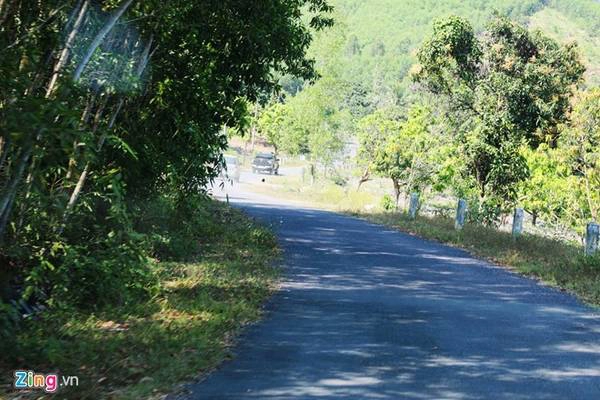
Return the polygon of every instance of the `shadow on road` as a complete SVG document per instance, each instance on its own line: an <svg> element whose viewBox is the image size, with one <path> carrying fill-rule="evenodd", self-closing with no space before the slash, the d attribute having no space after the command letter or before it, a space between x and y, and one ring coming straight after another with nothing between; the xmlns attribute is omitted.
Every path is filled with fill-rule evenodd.
<svg viewBox="0 0 600 400"><path fill-rule="evenodd" d="M200 383L190 386L190 399L326 399L339 398L374 399L600 399L600 318L595 312L572 297L473 258L463 251L397 232L356 219L316 210L260 204L240 204L250 214L275 227L285 252L284 263L285 278L281 290L268 305L266 319L248 330L237 349L235 359Z"/></svg>

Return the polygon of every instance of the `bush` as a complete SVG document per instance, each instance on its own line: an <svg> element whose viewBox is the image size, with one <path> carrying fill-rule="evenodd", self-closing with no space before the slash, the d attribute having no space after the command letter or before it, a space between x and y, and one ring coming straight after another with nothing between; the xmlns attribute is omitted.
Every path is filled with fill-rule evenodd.
<svg viewBox="0 0 600 400"><path fill-rule="evenodd" d="M11 354L12 349L15 349L17 345L15 337L15 332L17 331L19 316L17 310L9 304L0 301L0 354Z"/></svg>
<svg viewBox="0 0 600 400"><path fill-rule="evenodd" d="M277 246L273 236L261 228L251 227L245 218L199 194L180 198L163 196L131 202L126 209L114 209L99 206L94 208L95 213L73 215L72 223L79 229L60 232L48 229L43 240L33 238L23 246L11 248L10 262L19 266L18 293L14 292L4 300L23 298L31 305L44 304L50 307L65 310L104 310L108 307L134 304L155 295L159 289L155 268L156 261L188 261L197 258L209 244L208 240L221 240L226 233L233 235L229 242L237 241L244 245L249 243L265 248ZM231 226L248 226L243 232L226 232ZM10 316L4 306L0 308L0 323ZM103 223L92 223L86 218L96 218Z"/></svg>
<svg viewBox="0 0 600 400"><path fill-rule="evenodd" d="M92 313L74 307L63 309L55 307L20 322L16 329L8 329L12 308L0 306L0 353L2 357L0 376L10 377L13 370L24 365L34 370L48 370L49 366L65 374L76 374L81 379L78 387L60 389L60 399L107 398L131 399L162 398L178 382L190 378L189 370L200 373L211 370L228 355L231 339L244 326L260 317L263 302L272 292L278 272L273 263L278 253L275 237L269 230L256 224L240 211L215 201L193 198L180 202L164 197L147 200L139 228L159 227L168 244L161 251L174 251L175 240L169 235L187 236L192 231L205 232L196 237L195 258L191 260L148 263L161 284L155 295L135 303L105 307ZM92 268L89 275L116 272L107 262L112 253L94 254L79 254L78 263L71 263L79 280L92 278L85 275L85 269ZM156 251L150 234L137 234L146 255ZM82 243L80 247L60 251L60 260L67 263L86 247ZM95 294L86 285L85 290L92 296L105 296L117 289L99 285ZM189 218L166 225L165 215L185 215ZM106 265L93 266L88 261L94 256L106 261ZM122 275L116 281L139 281L138 277ZM122 268L123 274L132 272L133 264ZM94 384L104 377L108 385ZM64 276L55 280L64 284ZM0 384L0 399L4 393ZM124 291L133 293L129 286Z"/></svg>
<svg viewBox="0 0 600 400"><path fill-rule="evenodd" d="M347 186L348 183L348 179L338 174L335 174L331 179L334 184L338 186L343 187Z"/></svg>
<svg viewBox="0 0 600 400"><path fill-rule="evenodd" d="M121 237L111 236L88 243L69 244L65 242L51 243L37 252L32 261L33 266L28 272L24 280L25 286L23 297L32 302L44 302L51 306L100 309L105 306L127 304L151 295L156 285L149 259L145 256L142 238Z"/></svg>
<svg viewBox="0 0 600 400"><path fill-rule="evenodd" d="M101 309L108 306L129 304L150 297L157 291L157 278L154 271L152 259L165 260L184 260L193 258L201 249L201 239L215 234L213 224L205 224L213 206L204 196L196 195L180 199L163 196L131 202L126 208L123 204L118 208L104 201L93 203L92 212L72 215L71 223L77 229L69 229L60 232L48 226L44 237L37 232L18 246L8 248L7 256L11 262L19 266L18 286L24 289L13 295L9 298L22 297L32 304L41 303L53 307L81 309Z"/></svg>
<svg viewBox="0 0 600 400"><path fill-rule="evenodd" d="M578 272L583 273L591 273L600 274L600 253L598 253L593 256L587 256L581 255L577 263L576 264L578 268Z"/></svg>
<svg viewBox="0 0 600 400"><path fill-rule="evenodd" d="M500 220L500 218L507 210L502 207L504 203L500 198L491 197L482 202L476 198L472 198L468 200L468 209L467 218L469 222L481 224L490 227L498 227Z"/></svg>
<svg viewBox="0 0 600 400"><path fill-rule="evenodd" d="M144 201L140 201L134 206L136 215L140 215L134 226L137 232L146 235L148 241L149 255L161 261L180 260L189 260L201 251L201 238L215 235L214 226L206 223L213 212L217 212L210 200L204 195L198 194L179 199L163 196Z"/></svg>
<svg viewBox="0 0 600 400"><path fill-rule="evenodd" d="M396 205L394 199L389 194L385 194L381 199L381 200L380 204L382 209L386 211L393 211L396 209Z"/></svg>

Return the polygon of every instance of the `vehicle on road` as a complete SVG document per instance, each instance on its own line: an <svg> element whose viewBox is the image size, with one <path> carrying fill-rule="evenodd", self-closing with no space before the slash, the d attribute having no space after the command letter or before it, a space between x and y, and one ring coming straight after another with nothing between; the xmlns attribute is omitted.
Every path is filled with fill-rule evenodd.
<svg viewBox="0 0 600 400"><path fill-rule="evenodd" d="M252 163L252 173L265 173L273 175L277 175L279 172L279 160L274 153L258 153L255 157Z"/></svg>
<svg viewBox="0 0 600 400"><path fill-rule="evenodd" d="M222 169L221 174L221 179L226 180L230 179L236 182L240 182L240 164L239 160L236 156L228 155L224 155L225 163L225 168Z"/></svg>

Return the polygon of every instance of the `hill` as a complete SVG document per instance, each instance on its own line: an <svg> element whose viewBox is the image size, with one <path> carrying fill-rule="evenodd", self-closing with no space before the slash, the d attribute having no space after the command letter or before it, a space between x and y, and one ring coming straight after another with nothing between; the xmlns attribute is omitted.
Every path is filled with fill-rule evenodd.
<svg viewBox="0 0 600 400"><path fill-rule="evenodd" d="M504 14L533 29L539 29L561 42L576 40L580 45L588 70L586 77L589 85L600 85L600 2L593 0L497 0L493 1L483 0L403 0L330 0L336 9L339 24L337 28L344 39L343 47L339 50L340 73L346 80L363 84L372 91L379 82L384 82L396 91L402 92L406 88L408 71L415 60L415 51L430 32L433 19L453 14L466 18L480 31L495 12ZM317 48L324 45L318 41L330 41L332 36L322 35L315 44Z"/></svg>

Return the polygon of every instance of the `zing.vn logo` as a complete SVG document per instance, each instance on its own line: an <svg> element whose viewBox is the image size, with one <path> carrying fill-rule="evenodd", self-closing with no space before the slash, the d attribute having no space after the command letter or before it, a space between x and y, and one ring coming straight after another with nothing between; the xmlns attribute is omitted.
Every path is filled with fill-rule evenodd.
<svg viewBox="0 0 600 400"><path fill-rule="evenodd" d="M79 380L77 376L63 376L60 383L57 374L42 374L31 371L17 370L14 374L14 389L42 389L48 393L55 393L59 387L66 386L79 386Z"/></svg>

